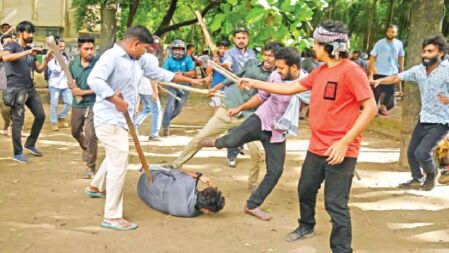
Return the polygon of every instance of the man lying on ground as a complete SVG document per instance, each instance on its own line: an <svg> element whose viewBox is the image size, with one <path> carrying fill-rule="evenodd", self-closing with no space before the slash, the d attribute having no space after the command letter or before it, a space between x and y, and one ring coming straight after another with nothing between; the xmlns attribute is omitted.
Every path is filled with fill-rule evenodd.
<svg viewBox="0 0 449 253"><path fill-rule="evenodd" d="M146 175L142 173L139 180L137 188L139 197L149 206L157 210L170 215L184 217L194 217L203 214L207 214L211 212L216 213L220 211L225 206L225 198L221 196L221 192L216 188L210 187L210 179L200 173L191 172L186 170L179 170L169 166L151 165L151 175L153 179L152 183L148 184ZM198 182L200 181L209 187L202 190L198 190Z"/></svg>

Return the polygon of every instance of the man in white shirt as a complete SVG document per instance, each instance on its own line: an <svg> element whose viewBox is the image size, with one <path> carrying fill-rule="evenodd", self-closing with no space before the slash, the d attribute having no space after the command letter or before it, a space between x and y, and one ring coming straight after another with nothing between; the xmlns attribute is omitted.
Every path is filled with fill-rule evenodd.
<svg viewBox="0 0 449 253"><path fill-rule="evenodd" d="M59 129L58 123L62 128L68 128L69 126L65 118L70 110L72 103L72 94L68 86L67 82L67 78L61 67L57 61L54 59L49 62L47 67L48 75L48 81L50 96L50 122L54 131L58 131ZM65 47L65 43L63 39L58 38L57 37L55 41L67 64L68 60L63 52ZM63 108L60 113L57 113L58 106L60 97L62 97L64 104Z"/></svg>

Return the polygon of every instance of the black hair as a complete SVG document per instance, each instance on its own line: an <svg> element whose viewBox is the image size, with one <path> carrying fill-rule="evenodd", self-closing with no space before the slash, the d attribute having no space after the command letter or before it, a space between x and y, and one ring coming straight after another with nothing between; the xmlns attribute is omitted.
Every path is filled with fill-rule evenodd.
<svg viewBox="0 0 449 253"><path fill-rule="evenodd" d="M91 37L93 36L86 35L82 35L84 36L80 36L77 41L78 43L78 47L80 47L85 43L91 43L95 44L95 38Z"/></svg>
<svg viewBox="0 0 449 253"><path fill-rule="evenodd" d="M343 22L334 20L327 20L322 22L319 26L330 32L345 34L349 34L349 31L347 27ZM336 57L332 55L333 50L334 50L333 46L327 43L319 43L320 45L324 45L324 49L328 54L330 58L334 58ZM350 52L347 51L343 52L339 52L339 58L349 58L349 53ZM348 42L343 40L339 39L334 42Z"/></svg>
<svg viewBox="0 0 449 253"><path fill-rule="evenodd" d="M134 38L138 40L143 43L149 44L153 44L153 38L151 32L145 27L141 25L135 25L137 26L132 26L128 28L125 34L124 38L126 39L130 38Z"/></svg>
<svg viewBox="0 0 449 253"><path fill-rule="evenodd" d="M11 27L11 25L7 23L4 23L2 24L1 25L2 30L5 26Z"/></svg>
<svg viewBox="0 0 449 253"><path fill-rule="evenodd" d="M354 53L359 55L360 57L362 52L360 51L362 50L355 50L351 53L355 54Z"/></svg>
<svg viewBox="0 0 449 253"><path fill-rule="evenodd" d="M209 50L203 50L203 55L205 55L209 54Z"/></svg>
<svg viewBox="0 0 449 253"><path fill-rule="evenodd" d="M186 50L187 52L190 48L194 48L194 45L190 43L186 45Z"/></svg>
<svg viewBox="0 0 449 253"><path fill-rule="evenodd" d="M242 27L239 27L235 29L233 33L234 38L236 35L236 34L241 33L246 33L244 34L249 35L249 33L247 29Z"/></svg>
<svg viewBox="0 0 449 253"><path fill-rule="evenodd" d="M17 32L26 32L33 33L35 32L35 28L33 24L31 22L27 21L21 21L17 26Z"/></svg>
<svg viewBox="0 0 449 253"><path fill-rule="evenodd" d="M298 50L294 48L281 48L275 52L275 59L278 60L284 60L285 62L288 66L296 65L300 70L301 66L301 59L300 54Z"/></svg>
<svg viewBox="0 0 449 253"><path fill-rule="evenodd" d="M275 54L279 49L283 48L283 45L280 43L273 41L269 42L264 46L264 51L271 51Z"/></svg>
<svg viewBox="0 0 449 253"><path fill-rule="evenodd" d="M423 50L426 46L431 44L436 46L438 47L440 51L444 53L441 59L444 59L445 56L448 52L448 45L447 41L445 37L441 35L437 35L437 36L425 39L422 44L422 46Z"/></svg>
<svg viewBox="0 0 449 253"><path fill-rule="evenodd" d="M215 213L219 211L224 207L225 203L225 198L221 196L221 191L220 191L216 188L211 187L207 187L207 188L203 190L198 192L197 202L195 207L199 210L203 208L207 209L210 211Z"/></svg>
<svg viewBox="0 0 449 253"><path fill-rule="evenodd" d="M230 44L228 40L224 39L220 40L217 44L219 48L221 46L225 47L229 47Z"/></svg>
<svg viewBox="0 0 449 253"><path fill-rule="evenodd" d="M398 29L397 25L391 24L387 26L386 32L390 29L395 28L393 29Z"/></svg>
<svg viewBox="0 0 449 253"><path fill-rule="evenodd" d="M1 35L0 44L3 45L5 39L10 38L12 38L12 35L10 34L6 34L2 36Z"/></svg>
<svg viewBox="0 0 449 253"><path fill-rule="evenodd" d="M56 45L59 45L60 42L64 42L64 39L62 38L58 35L54 35L54 38Z"/></svg>

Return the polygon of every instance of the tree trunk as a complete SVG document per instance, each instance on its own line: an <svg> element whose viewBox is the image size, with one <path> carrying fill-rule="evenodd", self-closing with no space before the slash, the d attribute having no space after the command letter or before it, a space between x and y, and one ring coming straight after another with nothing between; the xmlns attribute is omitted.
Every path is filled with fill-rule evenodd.
<svg viewBox="0 0 449 253"><path fill-rule="evenodd" d="M371 43L372 38L372 33L374 21L374 16L375 18L377 0L373 0L372 6L370 12L370 17L368 23L368 30L366 34L366 44L365 51L368 51Z"/></svg>
<svg viewBox="0 0 449 253"><path fill-rule="evenodd" d="M102 44L100 47L100 52L102 53L108 49L111 48L116 38L117 24L117 20L116 16L118 4L116 3L109 3L107 2L101 5L101 38Z"/></svg>
<svg viewBox="0 0 449 253"><path fill-rule="evenodd" d="M129 0L129 11L126 24L126 27L130 27L132 25L133 21L134 18L137 12L138 7L140 2L140 0Z"/></svg>
<svg viewBox="0 0 449 253"><path fill-rule="evenodd" d="M394 8L395 0L391 0L389 1L388 10L388 14L386 22L386 25L387 27L393 23ZM386 26L385 29L386 31Z"/></svg>
<svg viewBox="0 0 449 253"><path fill-rule="evenodd" d="M408 47L406 61L406 70L421 63L421 43L425 38L434 36L442 31L442 23L445 13L444 4L444 0L428 0L424 1L420 0L412 0L410 24L409 28ZM417 84L406 82L404 85L404 96L402 112L401 142L400 157L399 164L402 166L408 166L407 157L407 149L411 136L411 134L418 119L421 105L419 102L420 100L420 95Z"/></svg>

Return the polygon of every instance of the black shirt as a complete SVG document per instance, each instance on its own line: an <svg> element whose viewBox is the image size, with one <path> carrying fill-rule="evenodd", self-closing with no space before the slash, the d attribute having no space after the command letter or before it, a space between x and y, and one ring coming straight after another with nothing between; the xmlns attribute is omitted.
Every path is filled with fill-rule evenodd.
<svg viewBox="0 0 449 253"><path fill-rule="evenodd" d="M7 86L10 87L14 86L15 87L22 87L26 88L33 87L33 82L35 62L36 60L35 56L27 55L15 61L11 62L5 62L5 69L7 80ZM15 53L19 53L25 51L25 48L21 47L17 42L11 42L4 47L4 51L8 51L12 54Z"/></svg>

